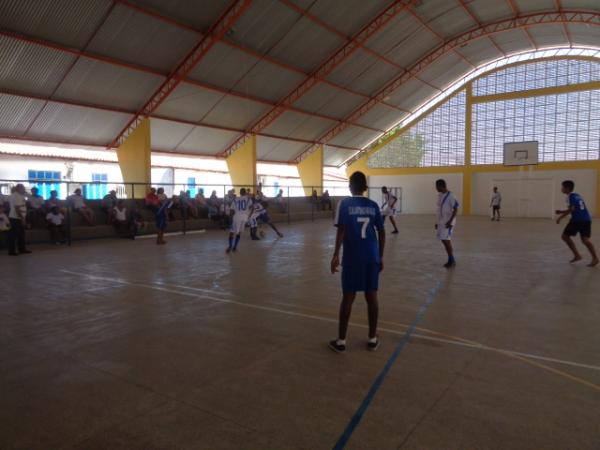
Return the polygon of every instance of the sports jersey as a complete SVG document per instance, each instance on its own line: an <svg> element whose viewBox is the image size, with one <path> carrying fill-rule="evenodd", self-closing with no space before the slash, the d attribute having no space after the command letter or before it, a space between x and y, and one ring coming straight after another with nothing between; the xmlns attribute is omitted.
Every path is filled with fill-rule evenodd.
<svg viewBox="0 0 600 450"><path fill-rule="evenodd" d="M492 194L491 202L492 206L500 206L502 198L501 199L501 194L498 192L496 192Z"/></svg>
<svg viewBox="0 0 600 450"><path fill-rule="evenodd" d="M574 222L591 222L591 216L582 197L576 193L571 193L568 197L568 203L569 207L574 207L571 213L571 220Z"/></svg>
<svg viewBox="0 0 600 450"><path fill-rule="evenodd" d="M397 199L392 193L388 191L388 192L383 194L384 203L383 206L386 206L390 208L394 208L397 201Z"/></svg>
<svg viewBox="0 0 600 450"><path fill-rule="evenodd" d="M378 205L368 198L361 196L352 196L344 199L338 203L335 220L335 226L344 226L343 255L342 266L350 266L380 263L378 239L376 230L383 231L383 220Z"/></svg>
<svg viewBox="0 0 600 450"><path fill-rule="evenodd" d="M244 196L237 197L233 200L230 207L234 212L236 216L248 216L250 208L253 203L252 199L246 195L242 195Z"/></svg>
<svg viewBox="0 0 600 450"><path fill-rule="evenodd" d="M451 191L446 191L448 192L438 194L437 211L437 218L438 224L445 225L450 219L452 217L453 211L459 207L459 204ZM454 226L456 220L456 216L452 221L451 225Z"/></svg>

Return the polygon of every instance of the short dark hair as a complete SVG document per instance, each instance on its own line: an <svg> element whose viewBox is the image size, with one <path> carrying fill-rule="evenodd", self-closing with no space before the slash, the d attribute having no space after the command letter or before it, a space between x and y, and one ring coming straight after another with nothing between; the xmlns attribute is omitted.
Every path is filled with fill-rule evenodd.
<svg viewBox="0 0 600 450"><path fill-rule="evenodd" d="M366 177L364 173L359 171L356 171L350 176L349 183L352 188L357 191L362 192L367 191L367 181Z"/></svg>
<svg viewBox="0 0 600 450"><path fill-rule="evenodd" d="M569 191L573 191L575 186L575 183L571 180L566 180L562 182L562 186L569 190Z"/></svg>
<svg viewBox="0 0 600 450"><path fill-rule="evenodd" d="M246 194L246 190L245 188L241 188L240 191L240 195L244 195Z"/></svg>
<svg viewBox="0 0 600 450"><path fill-rule="evenodd" d="M446 181L443 179L438 179L437 181L436 179L435 185L441 187L446 187Z"/></svg>

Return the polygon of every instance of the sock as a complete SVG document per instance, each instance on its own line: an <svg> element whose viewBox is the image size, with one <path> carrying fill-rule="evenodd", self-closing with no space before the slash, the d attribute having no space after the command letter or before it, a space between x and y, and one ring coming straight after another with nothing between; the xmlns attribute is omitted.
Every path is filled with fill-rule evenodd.
<svg viewBox="0 0 600 450"><path fill-rule="evenodd" d="M229 239L229 247L231 250L233 243L233 237L230 236Z"/></svg>
<svg viewBox="0 0 600 450"><path fill-rule="evenodd" d="M234 247L232 248L236 249L239 243L240 239L240 235L237 235L235 239Z"/></svg>
<svg viewBox="0 0 600 450"><path fill-rule="evenodd" d="M372 338L369 338L368 341L370 343L376 343L378 340L378 338L376 337Z"/></svg>
<svg viewBox="0 0 600 450"><path fill-rule="evenodd" d="M339 339L337 339L336 344L339 345L346 345L346 340L344 339L345 340Z"/></svg>
<svg viewBox="0 0 600 450"><path fill-rule="evenodd" d="M449 256L448 261L450 263L454 263L455 261L455 260L454 256Z"/></svg>

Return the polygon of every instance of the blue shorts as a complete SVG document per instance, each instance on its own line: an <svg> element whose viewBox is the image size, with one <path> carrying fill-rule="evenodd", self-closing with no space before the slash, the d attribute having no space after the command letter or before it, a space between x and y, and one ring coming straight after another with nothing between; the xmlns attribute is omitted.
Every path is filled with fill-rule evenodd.
<svg viewBox="0 0 600 450"><path fill-rule="evenodd" d="M167 219L166 215L157 215L156 218L156 226L157 230L163 231L166 229L167 225Z"/></svg>
<svg viewBox="0 0 600 450"><path fill-rule="evenodd" d="M263 223L268 223L270 222L270 218L266 212L262 214L257 218Z"/></svg>
<svg viewBox="0 0 600 450"><path fill-rule="evenodd" d="M349 292L369 292L378 290L378 284L380 269L379 263L372 263L370 264L362 264L354 266L343 266L342 271L342 290L344 293Z"/></svg>

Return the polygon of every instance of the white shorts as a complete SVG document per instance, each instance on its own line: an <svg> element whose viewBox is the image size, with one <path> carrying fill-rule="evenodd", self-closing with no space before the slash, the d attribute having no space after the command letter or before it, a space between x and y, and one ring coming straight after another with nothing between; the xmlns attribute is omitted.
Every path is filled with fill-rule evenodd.
<svg viewBox="0 0 600 450"><path fill-rule="evenodd" d="M248 218L249 217L237 214L233 216L231 225L230 232L236 234L240 234L244 231L247 221L248 223Z"/></svg>
<svg viewBox="0 0 600 450"><path fill-rule="evenodd" d="M387 217L391 217L395 216L396 212L396 209L394 208L390 208L386 206L383 210L382 213L383 216Z"/></svg>
<svg viewBox="0 0 600 450"><path fill-rule="evenodd" d="M443 240L451 240L454 230L455 226L454 225L449 228L447 228L445 223L442 223L437 225L436 236L437 234L438 239Z"/></svg>

